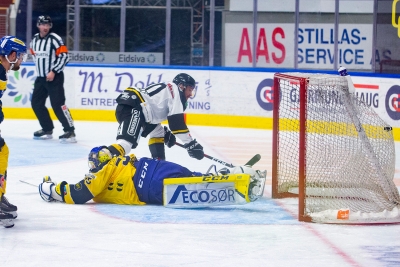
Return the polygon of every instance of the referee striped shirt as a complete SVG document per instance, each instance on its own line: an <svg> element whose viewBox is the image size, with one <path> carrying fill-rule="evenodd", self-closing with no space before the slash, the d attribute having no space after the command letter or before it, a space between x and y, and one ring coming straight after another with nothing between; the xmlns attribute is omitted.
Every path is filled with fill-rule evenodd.
<svg viewBox="0 0 400 267"><path fill-rule="evenodd" d="M45 37L41 38L39 33L34 35L30 44L30 51L33 56L35 62L37 74L38 77L46 77L49 72L52 71L55 73L61 73L69 60L67 47L64 44L60 36L54 33L48 33Z"/></svg>

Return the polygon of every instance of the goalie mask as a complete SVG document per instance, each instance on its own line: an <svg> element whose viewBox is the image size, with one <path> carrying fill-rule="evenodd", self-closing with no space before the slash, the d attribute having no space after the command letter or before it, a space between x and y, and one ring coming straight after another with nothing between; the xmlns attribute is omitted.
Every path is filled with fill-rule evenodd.
<svg viewBox="0 0 400 267"><path fill-rule="evenodd" d="M100 147L96 147L91 150L88 157L88 166L92 171L92 169L96 169L98 167L102 164L108 162L112 157L111 153L106 146L98 146Z"/></svg>

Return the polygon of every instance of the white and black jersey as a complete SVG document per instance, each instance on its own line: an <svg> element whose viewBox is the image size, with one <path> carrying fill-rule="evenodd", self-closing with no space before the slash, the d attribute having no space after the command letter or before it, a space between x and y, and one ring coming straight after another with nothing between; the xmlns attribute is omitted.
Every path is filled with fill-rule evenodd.
<svg viewBox="0 0 400 267"><path fill-rule="evenodd" d="M41 38L39 33L34 35L34 36L30 44L30 51L34 58L38 77L46 77L49 72L52 71L55 73L61 73L69 60L67 47L64 44L60 36L54 33L48 33L45 37Z"/></svg>
<svg viewBox="0 0 400 267"><path fill-rule="evenodd" d="M117 99L117 103L134 107L140 104L146 123L154 125L159 124L167 119L171 132L185 143L188 143L193 140L185 121L184 115L184 111L186 108L187 101L184 96L183 92L179 90L178 86L173 83L160 83L151 85L144 89L132 88L127 88ZM162 136L164 136L164 129L160 126L157 128ZM154 137L152 133L149 137Z"/></svg>

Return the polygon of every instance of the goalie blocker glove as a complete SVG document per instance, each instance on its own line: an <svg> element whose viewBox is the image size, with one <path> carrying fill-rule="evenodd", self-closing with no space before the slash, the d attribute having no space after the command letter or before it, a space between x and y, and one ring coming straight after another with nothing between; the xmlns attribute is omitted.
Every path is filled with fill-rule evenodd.
<svg viewBox="0 0 400 267"><path fill-rule="evenodd" d="M196 139L195 139L190 142L184 145L184 147L187 151L190 157L195 158L199 160L203 159L204 157L203 147L197 142L196 143Z"/></svg>
<svg viewBox="0 0 400 267"><path fill-rule="evenodd" d="M46 176L45 176L42 183L39 186L39 192L42 199L47 202L58 201L63 202L63 200L62 193L63 195L62 188L65 186L66 182L63 182L59 184L57 184L51 181L50 177Z"/></svg>
<svg viewBox="0 0 400 267"><path fill-rule="evenodd" d="M172 134L172 132L167 128L169 127L164 126L164 142L166 146L170 148L175 145L176 142L176 138L174 134Z"/></svg>

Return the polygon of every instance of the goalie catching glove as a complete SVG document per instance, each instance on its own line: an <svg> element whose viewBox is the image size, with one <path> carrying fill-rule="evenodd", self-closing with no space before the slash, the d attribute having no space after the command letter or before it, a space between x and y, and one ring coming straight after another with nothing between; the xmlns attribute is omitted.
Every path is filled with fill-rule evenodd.
<svg viewBox="0 0 400 267"><path fill-rule="evenodd" d="M204 153L203 148L200 144L196 142L196 139L195 139L190 142L184 145L184 147L187 151L190 157L195 158L199 160L203 159L204 157Z"/></svg>

